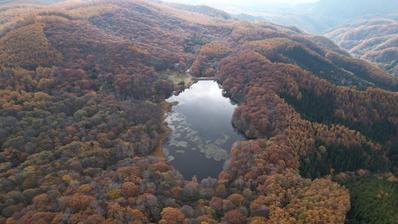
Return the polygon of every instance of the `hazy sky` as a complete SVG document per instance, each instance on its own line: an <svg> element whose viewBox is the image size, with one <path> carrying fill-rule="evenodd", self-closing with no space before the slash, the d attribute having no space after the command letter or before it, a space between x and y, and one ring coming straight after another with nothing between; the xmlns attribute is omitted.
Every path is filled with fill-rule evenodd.
<svg viewBox="0 0 398 224"><path fill-rule="evenodd" d="M181 3L188 4L196 4L194 5L202 4L217 8L222 9L226 11L234 13L235 12L250 11L255 9L259 9L266 10L267 8L272 11L272 7L286 7L297 4L303 3L316 2L320 0L164 0L164 1Z"/></svg>
<svg viewBox="0 0 398 224"><path fill-rule="evenodd" d="M219 5L241 5L266 4L295 4L302 3L315 2L319 0L166 0L166 1L183 3L190 4L198 4Z"/></svg>

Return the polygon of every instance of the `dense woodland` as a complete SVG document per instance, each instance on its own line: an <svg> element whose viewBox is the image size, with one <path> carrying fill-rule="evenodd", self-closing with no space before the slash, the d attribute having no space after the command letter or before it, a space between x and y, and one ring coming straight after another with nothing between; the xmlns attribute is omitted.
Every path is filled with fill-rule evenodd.
<svg viewBox="0 0 398 224"><path fill-rule="evenodd" d="M308 35L297 30L265 23L254 24L217 16L213 17L183 7L137 0L99 1L95 3L56 3L48 5L24 6L3 5L1 9L0 64L0 223L120 223L203 224L222 223L229 224L362 223L391 224L398 223L397 175L398 171L398 98L398 80L374 65L353 58L326 39ZM178 86L166 75L188 71L195 76L215 76L228 95L239 103L231 122L249 139L235 144L223 171L215 178L184 180L180 173L162 159L153 155L166 131L164 120L164 101ZM29 16L24 17L23 10L29 10Z"/></svg>

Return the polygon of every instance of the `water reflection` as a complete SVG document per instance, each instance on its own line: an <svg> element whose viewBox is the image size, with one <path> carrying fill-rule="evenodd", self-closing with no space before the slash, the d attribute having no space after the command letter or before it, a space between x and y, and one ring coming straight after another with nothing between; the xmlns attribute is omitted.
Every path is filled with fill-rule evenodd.
<svg viewBox="0 0 398 224"><path fill-rule="evenodd" d="M235 107L228 98L222 96L222 90L216 82L207 80L197 82L188 89L178 95L168 99L169 102L179 102L173 107L166 120L172 132L168 140L164 146L164 153L167 160L182 173L185 178L188 179L195 175L199 178L204 178L209 176L216 177L221 170L225 160L228 158L230 149L234 142L243 139L233 128L231 122L232 115Z"/></svg>

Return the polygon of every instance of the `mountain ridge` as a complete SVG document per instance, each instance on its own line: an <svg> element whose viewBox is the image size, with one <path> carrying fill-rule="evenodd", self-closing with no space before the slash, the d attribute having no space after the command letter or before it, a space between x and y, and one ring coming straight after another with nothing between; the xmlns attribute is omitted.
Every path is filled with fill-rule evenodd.
<svg viewBox="0 0 398 224"><path fill-rule="evenodd" d="M279 12L268 12L267 9L253 9L253 12L257 12L262 17L273 22L290 26L295 26L307 32L319 34L325 33L343 24L359 22L361 20L377 17L390 18L394 18L397 16L398 6L394 0L387 0L379 1L367 0L363 1L359 0L350 0L346 1L342 0L321 0L317 2L301 4Z"/></svg>
<svg viewBox="0 0 398 224"><path fill-rule="evenodd" d="M398 53L397 43L398 39L398 20L388 19L374 19L369 21L342 26L326 34L330 38L334 40L338 45L347 50L357 57L377 63L383 68L391 73L391 74L398 75L397 59Z"/></svg>

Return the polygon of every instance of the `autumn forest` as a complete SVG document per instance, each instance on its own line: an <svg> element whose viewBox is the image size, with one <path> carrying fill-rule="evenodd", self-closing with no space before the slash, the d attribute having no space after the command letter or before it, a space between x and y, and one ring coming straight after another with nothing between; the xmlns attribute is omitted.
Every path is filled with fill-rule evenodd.
<svg viewBox="0 0 398 224"><path fill-rule="evenodd" d="M286 27L264 22L251 23L231 18L210 9L200 11L151 0L100 0L95 2L77 1L36 1L18 1L0 6L0 224L59 223L116 224L120 223L201 224L304 224L341 223L398 224L398 79L376 65L351 56L325 37L311 35L292 27ZM238 104L230 123L247 139L234 144L221 172L215 177L187 180L157 152L168 131L165 115L170 106L165 100L173 94L186 88L189 84L173 78L173 74L196 77L212 77L223 87L226 96Z"/></svg>

